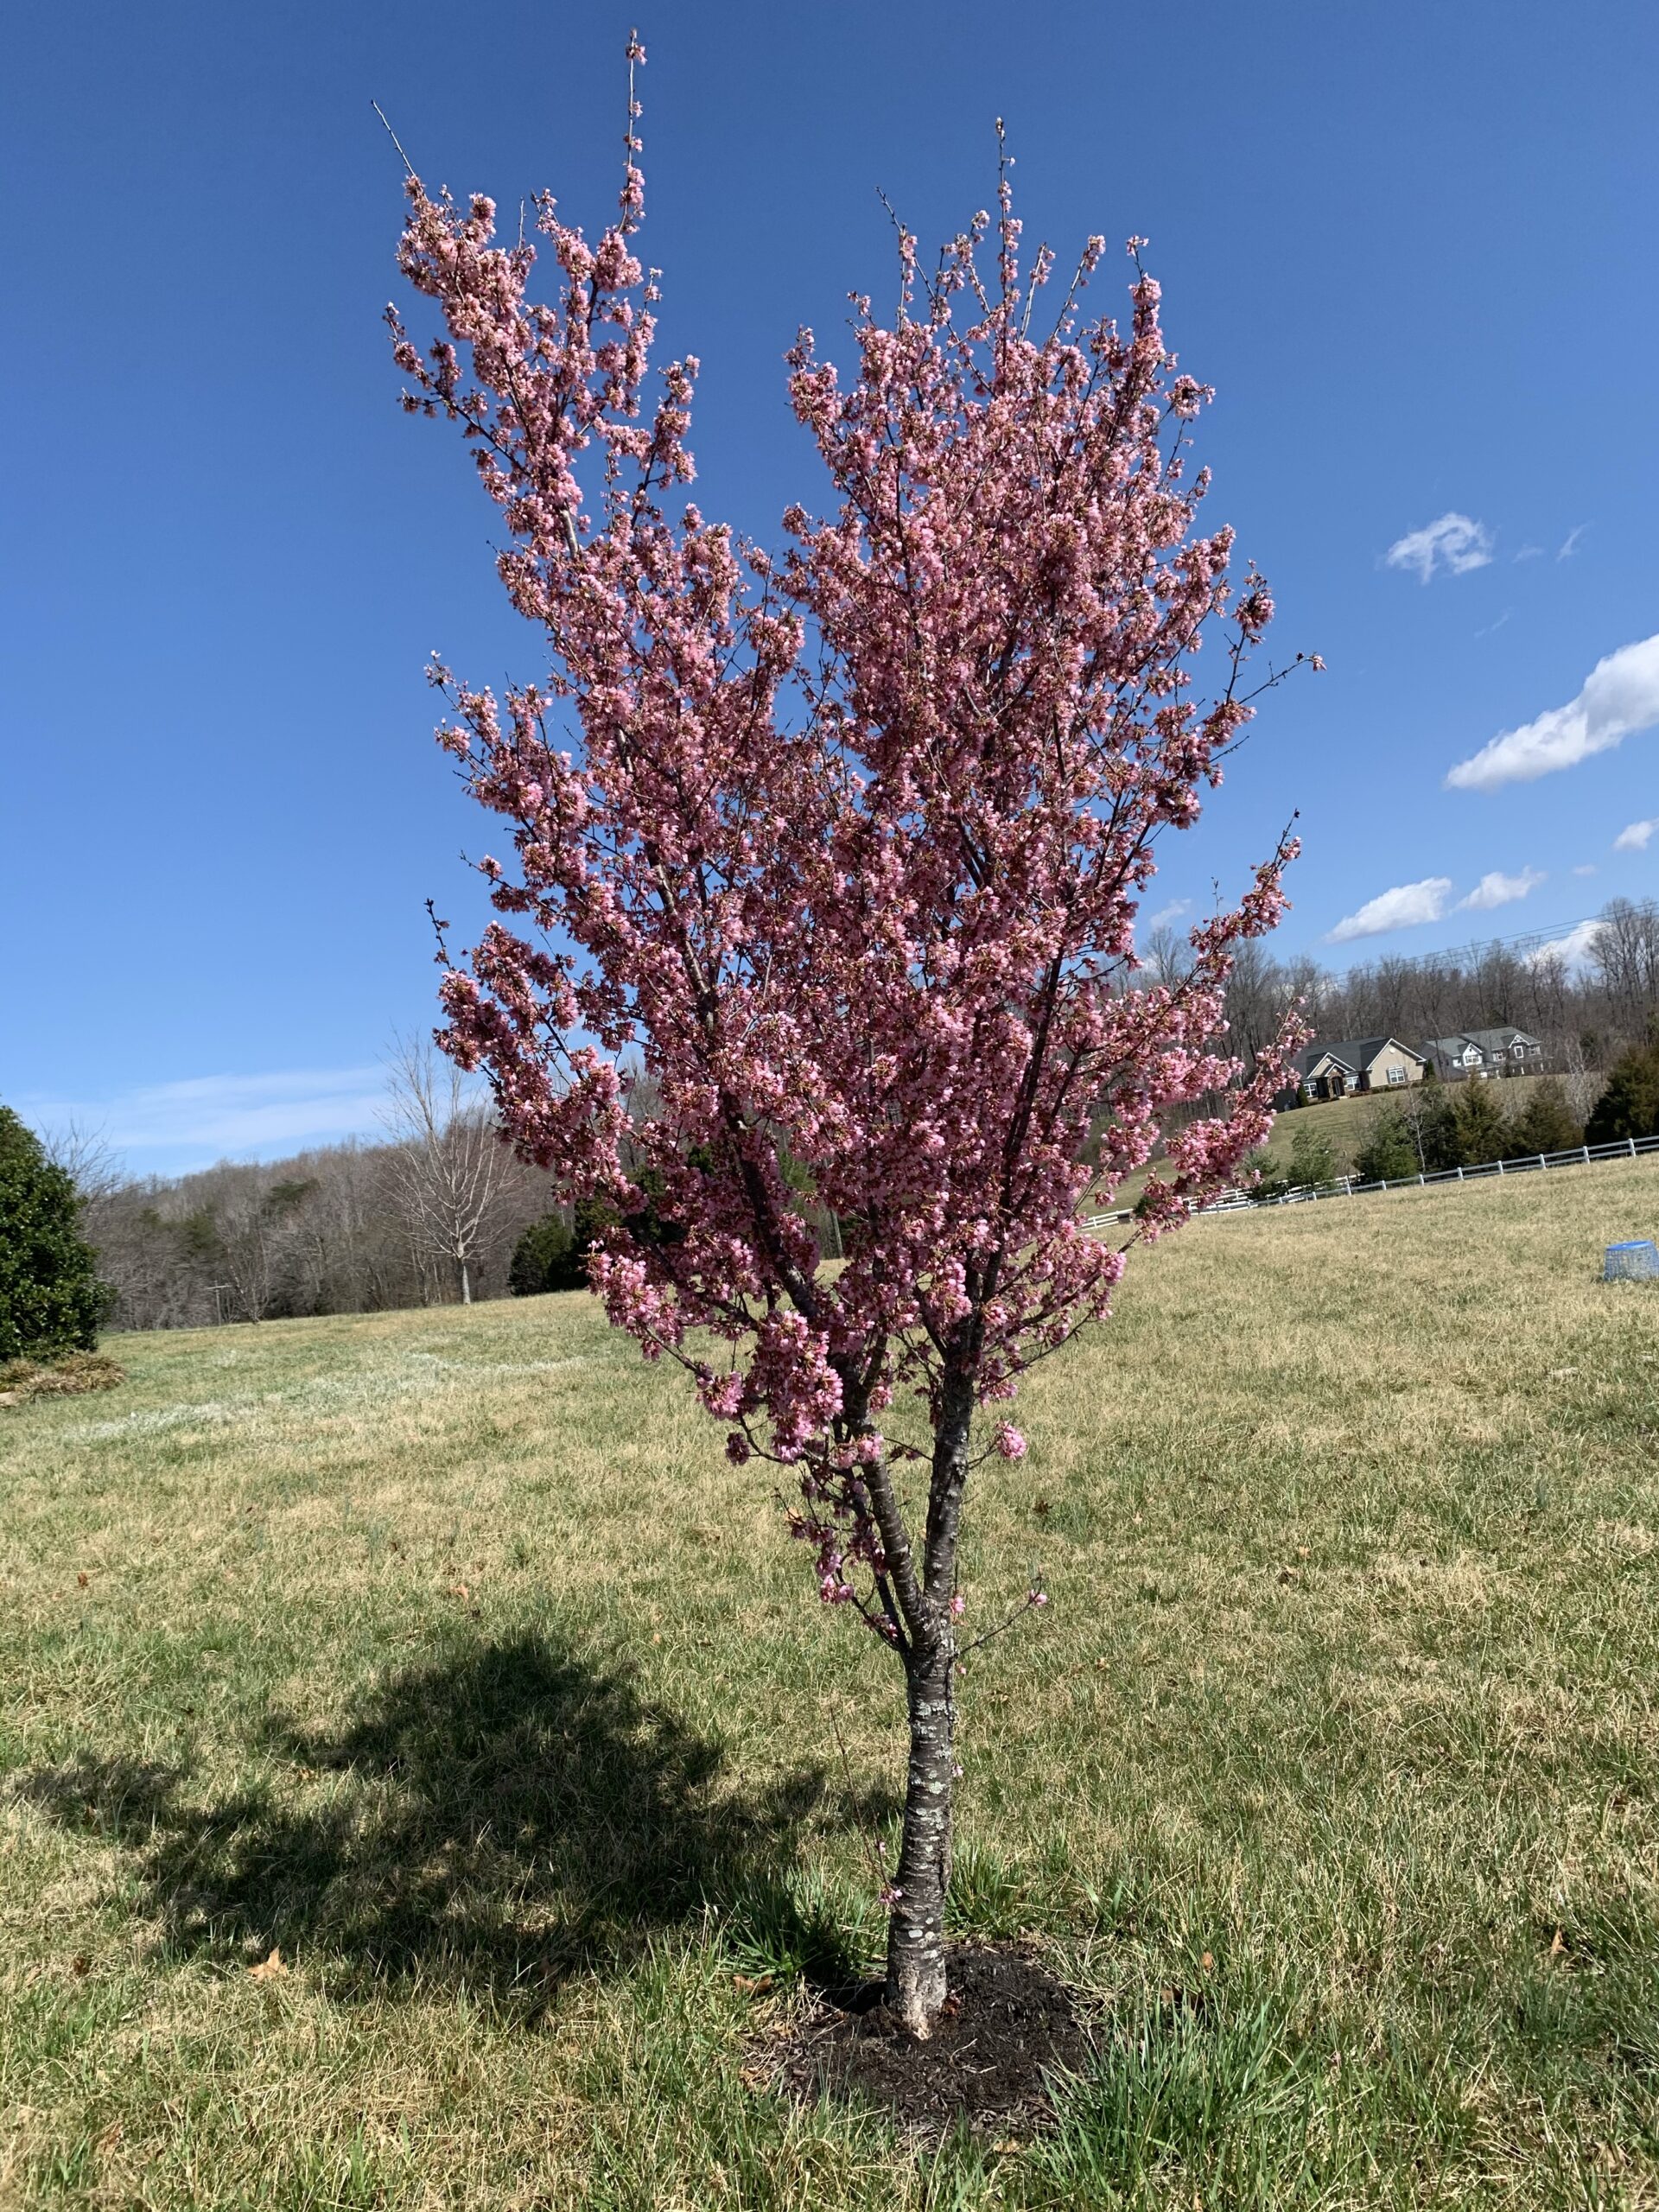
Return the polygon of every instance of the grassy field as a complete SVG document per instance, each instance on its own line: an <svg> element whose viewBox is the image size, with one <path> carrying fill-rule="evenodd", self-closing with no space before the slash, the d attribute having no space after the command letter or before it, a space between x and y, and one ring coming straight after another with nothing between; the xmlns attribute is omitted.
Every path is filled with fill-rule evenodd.
<svg viewBox="0 0 1659 2212"><path fill-rule="evenodd" d="M678 1376L646 1368L581 1294L480 1307L116 1340L123 1389L0 1412L4 1604L0 1630L0 2201L33 2207L827 2207L1659 2206L1659 1292L1596 1280L1602 1244L1656 1227L1659 1173L1647 1164L1203 1222L1133 1267L1114 1323L1042 1370L1020 1403L1032 1457L980 1476L966 1574L972 1626L1044 1571L1051 1606L970 1662L957 1913L963 1931L1029 1938L1088 1996L1100 2056L1047 2137L1023 2145L906 2145L869 2115L788 2107L766 2086L764 2053L820 1974L875 1952L873 1838L892 1831L899 1687L844 1618L821 1613L762 1477L731 1470Z"/></svg>

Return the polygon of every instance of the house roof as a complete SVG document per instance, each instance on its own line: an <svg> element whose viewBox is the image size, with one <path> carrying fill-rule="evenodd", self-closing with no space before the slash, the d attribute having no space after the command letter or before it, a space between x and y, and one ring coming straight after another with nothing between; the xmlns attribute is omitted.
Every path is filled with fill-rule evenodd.
<svg viewBox="0 0 1659 2212"><path fill-rule="evenodd" d="M1510 1025L1472 1030L1429 1040L1429 1051L1444 1057L1459 1058L1471 1042L1484 1056L1505 1052L1517 1040L1535 1046L1540 1040Z"/></svg>
<svg viewBox="0 0 1659 2212"><path fill-rule="evenodd" d="M1427 1056L1420 1050L1391 1034L1344 1041L1327 1048L1331 1054L1354 1069L1364 1069L1388 1047L1394 1046L1421 1061Z"/></svg>
<svg viewBox="0 0 1659 2212"><path fill-rule="evenodd" d="M1313 1044L1304 1047L1294 1056L1292 1065L1298 1074L1306 1077L1321 1063L1339 1060L1340 1057L1335 1048ZM1346 1071L1351 1074L1357 1071L1351 1063L1340 1061Z"/></svg>
<svg viewBox="0 0 1659 2212"><path fill-rule="evenodd" d="M1538 1043L1536 1039L1512 1026L1500 1027L1473 1030L1463 1033L1484 1051L1497 1051L1506 1049L1518 1040L1531 1045Z"/></svg>

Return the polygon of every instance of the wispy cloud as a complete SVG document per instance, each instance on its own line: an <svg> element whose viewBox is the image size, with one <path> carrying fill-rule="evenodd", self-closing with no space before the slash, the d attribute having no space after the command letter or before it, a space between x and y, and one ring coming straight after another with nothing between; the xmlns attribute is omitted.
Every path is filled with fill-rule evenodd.
<svg viewBox="0 0 1659 2212"><path fill-rule="evenodd" d="M375 1131L385 1096L385 1073L373 1066L340 1070L291 1071L251 1076L210 1076L133 1089L100 1099L66 1099L36 1096L19 1102L27 1119L38 1128L60 1127L72 1120L99 1129L111 1146L132 1154L188 1152L207 1157L260 1153Z"/></svg>
<svg viewBox="0 0 1659 2212"><path fill-rule="evenodd" d="M1340 943L1439 920L1445 915L1453 887L1450 878L1436 877L1388 889L1338 922L1327 935L1327 943Z"/></svg>
<svg viewBox="0 0 1659 2212"><path fill-rule="evenodd" d="M1149 932L1171 924L1192 910L1192 900L1184 898L1173 899L1153 913L1144 918L1145 929Z"/></svg>
<svg viewBox="0 0 1659 2212"><path fill-rule="evenodd" d="M1449 511L1433 522L1397 539L1383 556L1388 566L1414 571L1425 586L1439 570L1459 575L1488 564L1492 557L1492 535L1484 524L1457 512Z"/></svg>
<svg viewBox="0 0 1659 2212"><path fill-rule="evenodd" d="M1513 563L1519 563L1542 557L1545 549L1535 543L1527 543L1522 546L1511 556Z"/></svg>
<svg viewBox="0 0 1659 2212"><path fill-rule="evenodd" d="M1573 556L1579 543L1589 525L1580 524L1572 529L1558 550L1555 557L1557 561L1565 561Z"/></svg>
<svg viewBox="0 0 1659 2212"><path fill-rule="evenodd" d="M1459 911L1487 911L1522 899L1547 880L1545 872L1525 868L1515 875L1494 870L1484 874L1474 890L1459 902Z"/></svg>
<svg viewBox="0 0 1659 2212"><path fill-rule="evenodd" d="M1491 791L1511 782L1532 780L1616 747L1626 736L1659 722L1659 634L1625 646L1600 660L1574 699L1513 730L1500 734L1471 757L1453 766L1445 779L1446 787Z"/></svg>
<svg viewBox="0 0 1659 2212"><path fill-rule="evenodd" d="M1491 636L1506 626L1513 613L1513 609L1506 607L1493 622L1477 631L1474 635L1477 639Z"/></svg>
<svg viewBox="0 0 1659 2212"><path fill-rule="evenodd" d="M1633 822L1625 827L1613 841L1613 849L1617 851L1645 851L1655 832L1659 830L1659 817Z"/></svg>
<svg viewBox="0 0 1659 2212"><path fill-rule="evenodd" d="M1576 877L1592 877L1599 872L1597 865L1593 863L1581 863L1574 866L1570 872Z"/></svg>

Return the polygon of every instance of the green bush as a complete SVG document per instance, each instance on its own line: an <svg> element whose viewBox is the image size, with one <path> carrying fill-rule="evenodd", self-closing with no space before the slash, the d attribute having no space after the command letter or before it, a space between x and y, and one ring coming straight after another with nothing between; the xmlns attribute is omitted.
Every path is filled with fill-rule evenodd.
<svg viewBox="0 0 1659 2212"><path fill-rule="evenodd" d="M1421 1172L1419 1156L1413 1132L1400 1108L1390 1103L1381 1108L1372 1117L1365 1142L1355 1158L1353 1175L1361 1182L1393 1181L1414 1178Z"/></svg>
<svg viewBox="0 0 1659 2212"><path fill-rule="evenodd" d="M1319 1185L1337 1181L1341 1173L1329 1134L1316 1125L1298 1128L1293 1134L1288 1181L1292 1186L1301 1187Z"/></svg>
<svg viewBox="0 0 1659 2212"><path fill-rule="evenodd" d="M1607 1086L1591 1115L1586 1131L1586 1141L1593 1145L1659 1135L1659 1039L1626 1052L1612 1067Z"/></svg>
<svg viewBox="0 0 1659 2212"><path fill-rule="evenodd" d="M1500 1100L1497 1081L1471 1079L1464 1084L1455 1106L1455 1124L1459 1153L1459 1164L1467 1168L1495 1162L1508 1157L1512 1141L1510 1124Z"/></svg>
<svg viewBox="0 0 1659 2212"><path fill-rule="evenodd" d="M1548 1077L1539 1079L1523 1109L1510 1126L1508 1158L1517 1159L1565 1151L1584 1142L1583 1127L1575 1120L1559 1078Z"/></svg>
<svg viewBox="0 0 1659 2212"><path fill-rule="evenodd" d="M1271 1153L1265 1147L1252 1151L1240 1161L1236 1179L1238 1185L1262 1199L1282 1196L1289 1187L1288 1179L1277 1169Z"/></svg>
<svg viewBox="0 0 1659 2212"><path fill-rule="evenodd" d="M1464 1164L1456 1100L1436 1081L1432 1086L1427 1084L1408 1109L1424 1173L1435 1173L1453 1169Z"/></svg>
<svg viewBox="0 0 1659 2212"><path fill-rule="evenodd" d="M527 1227L517 1243L509 1268L509 1289L515 1297L586 1287L586 1254L588 1239L578 1249L573 1227L556 1212Z"/></svg>
<svg viewBox="0 0 1659 2212"><path fill-rule="evenodd" d="M11 1110L0 1106L0 1362L27 1357L39 1358L94 1348L99 1322L107 1308L108 1292L98 1278L96 1255L79 1233L78 1197L70 1174L48 1161L37 1139Z"/></svg>

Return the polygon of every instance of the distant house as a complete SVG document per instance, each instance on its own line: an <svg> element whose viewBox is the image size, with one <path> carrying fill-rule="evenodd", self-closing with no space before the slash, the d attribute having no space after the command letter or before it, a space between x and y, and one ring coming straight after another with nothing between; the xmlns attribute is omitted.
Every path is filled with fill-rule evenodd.
<svg viewBox="0 0 1659 2212"><path fill-rule="evenodd" d="M1295 1064L1300 1092L1315 1100L1334 1099L1353 1094L1399 1089L1422 1081L1429 1065L1427 1055L1391 1035L1343 1041L1331 1046L1311 1045L1296 1056Z"/></svg>
<svg viewBox="0 0 1659 2212"><path fill-rule="evenodd" d="M1429 1040L1427 1049L1440 1077L1449 1079L1465 1079L1541 1071L1544 1054L1541 1040L1511 1026L1500 1026Z"/></svg>

